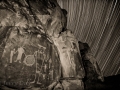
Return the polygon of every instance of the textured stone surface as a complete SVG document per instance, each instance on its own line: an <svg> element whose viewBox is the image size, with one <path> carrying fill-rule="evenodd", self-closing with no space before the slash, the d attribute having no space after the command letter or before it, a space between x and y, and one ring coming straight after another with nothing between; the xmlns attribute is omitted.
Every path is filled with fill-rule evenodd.
<svg viewBox="0 0 120 90"><path fill-rule="evenodd" d="M85 83L89 82L90 84L90 82L101 81L103 82L104 80L103 75L100 69L96 60L92 54L91 50L90 49L90 48L87 43L85 43L79 42L79 46L82 59L84 66L86 75L85 73L84 83L85 81Z"/></svg>
<svg viewBox="0 0 120 90"><path fill-rule="evenodd" d="M10 87L19 89L23 88L30 90L59 90L57 89L64 90L79 90L83 90L83 85L84 87L82 80L83 79L85 75L84 66L83 66L81 54L79 48L78 42L74 36L71 31L66 29L66 16L67 12L63 9L60 8L56 1L57 0L4 0L0 1L0 73L0 89ZM86 53L86 57L90 58L92 56Z"/></svg>
<svg viewBox="0 0 120 90"><path fill-rule="evenodd" d="M54 44L57 46L59 53L62 67L63 73L63 77L72 77L83 78L84 76L84 68L81 61L82 61L82 59L79 52L79 49L77 41L74 36L70 30L65 30L67 31L62 32L58 38L53 37Z"/></svg>
<svg viewBox="0 0 120 90"><path fill-rule="evenodd" d="M7 82L6 83L6 84L9 83L11 87L13 82L14 84L15 82L15 87L24 87L34 84L42 86L40 87L45 87L49 85L55 80L57 80L57 78L61 76L59 75L60 69L60 62L57 50L54 45L49 42L46 37L39 34L38 35L34 34L28 34L21 35L20 33L16 33L17 31L17 29L13 29L10 34L7 41L2 55L0 63L1 63L0 70L1 73L3 71L0 76L2 78L1 83ZM13 35L14 32L14 37ZM24 84L26 85L21 85ZM12 34L12 38L11 36ZM19 85L16 85L17 84ZM14 85L13 86L14 88Z"/></svg>

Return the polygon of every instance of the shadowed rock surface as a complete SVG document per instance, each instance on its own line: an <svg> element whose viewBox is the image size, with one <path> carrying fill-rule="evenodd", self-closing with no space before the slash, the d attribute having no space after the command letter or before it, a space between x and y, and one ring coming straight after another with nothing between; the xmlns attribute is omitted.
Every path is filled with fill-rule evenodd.
<svg viewBox="0 0 120 90"><path fill-rule="evenodd" d="M86 82L85 90L120 90L120 75L113 75L115 76L104 77L104 82L102 82L98 80L94 81L96 80L92 81L91 79L91 82L87 82L86 80L85 84Z"/></svg>

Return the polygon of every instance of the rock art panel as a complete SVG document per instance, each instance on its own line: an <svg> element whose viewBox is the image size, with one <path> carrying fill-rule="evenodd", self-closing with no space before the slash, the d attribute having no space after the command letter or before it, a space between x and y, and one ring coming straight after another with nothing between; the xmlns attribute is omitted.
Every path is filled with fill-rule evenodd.
<svg viewBox="0 0 120 90"><path fill-rule="evenodd" d="M0 73L0 89L7 88L13 88L29 90L37 89L44 90L59 90L57 89L66 90L82 90L84 89L84 85L82 80L85 76L85 72L84 67L82 60L83 57L81 56L80 49L77 39L76 39L71 31L66 28L67 22L67 11L61 8L58 4L56 0L1 0L0 3Z"/></svg>

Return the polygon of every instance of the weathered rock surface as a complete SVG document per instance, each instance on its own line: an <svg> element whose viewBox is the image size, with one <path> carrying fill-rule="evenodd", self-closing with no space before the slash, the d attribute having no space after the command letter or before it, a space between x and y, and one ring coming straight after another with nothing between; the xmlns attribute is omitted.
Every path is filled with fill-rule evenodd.
<svg viewBox="0 0 120 90"><path fill-rule="evenodd" d="M0 3L0 73L0 88L4 90L8 90L7 88L10 87L9 89L10 90L10 88L15 88L19 89L23 88L26 90L61 90L83 90L84 86L82 80L83 79L85 75L84 66L83 66L81 54L79 48L78 42L74 36L71 31L66 29L66 25L67 21L66 14L65 10L61 9L56 0L1 0Z"/></svg>
<svg viewBox="0 0 120 90"><path fill-rule="evenodd" d="M97 81L102 81L103 83L104 80L103 75L96 60L93 55L90 49L90 48L87 43L83 43L79 41L79 46L82 59L84 66L85 71L85 75L84 80L85 84L88 83L92 83L93 81L93 83Z"/></svg>

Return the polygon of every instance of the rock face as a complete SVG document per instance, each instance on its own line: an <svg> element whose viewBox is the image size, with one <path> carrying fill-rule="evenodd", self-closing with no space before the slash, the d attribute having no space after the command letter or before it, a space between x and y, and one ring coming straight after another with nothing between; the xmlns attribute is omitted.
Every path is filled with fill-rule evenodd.
<svg viewBox="0 0 120 90"><path fill-rule="evenodd" d="M83 80L84 81L85 89L85 90L89 89L87 88L91 86L91 84L99 83L97 82L103 82L104 80L103 75L100 69L96 60L92 54L91 50L90 49L90 48L87 43L83 43L79 41L78 44L79 42L79 47L82 59L85 71L85 76Z"/></svg>
<svg viewBox="0 0 120 90"><path fill-rule="evenodd" d="M63 9L61 9L56 0L1 0L0 3L0 73L0 88L4 90L7 90L7 87L14 88L20 89L23 88L26 90L61 90L83 90L84 86L82 80L83 79L85 75L84 66L83 66L81 54L79 48L78 42L74 36L71 31L66 29L67 18L66 17L66 11Z"/></svg>

